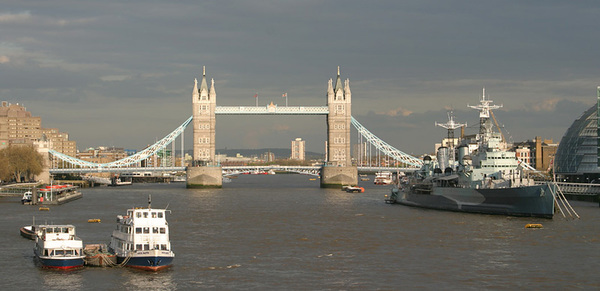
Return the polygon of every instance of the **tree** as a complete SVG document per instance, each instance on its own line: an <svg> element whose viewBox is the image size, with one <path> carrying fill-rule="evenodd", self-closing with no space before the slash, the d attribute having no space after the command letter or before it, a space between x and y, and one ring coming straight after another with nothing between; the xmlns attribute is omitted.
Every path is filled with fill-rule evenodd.
<svg viewBox="0 0 600 291"><path fill-rule="evenodd" d="M39 174L43 171L44 163L44 158L42 154L38 153L34 146L29 145L25 146L10 146L1 150L0 151L0 179L5 180L14 180L19 183L22 179L31 180L34 176Z"/></svg>

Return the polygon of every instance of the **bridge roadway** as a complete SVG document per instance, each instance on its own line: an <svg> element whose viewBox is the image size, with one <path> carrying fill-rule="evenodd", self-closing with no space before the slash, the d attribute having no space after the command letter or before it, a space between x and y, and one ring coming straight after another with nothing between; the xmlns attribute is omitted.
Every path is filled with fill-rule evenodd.
<svg viewBox="0 0 600 291"><path fill-rule="evenodd" d="M97 168L63 168L49 169L50 174L73 174L96 173L108 172L113 173L146 172L162 172L185 171L187 167L122 167L116 168L101 167ZM225 166L221 168L225 173L253 171L266 171L270 170L279 171L286 171L307 174L317 175L320 170L321 166L292 166L270 165L263 166ZM368 173L382 171L389 171L394 172L398 171L403 172L411 172L417 170L416 168L379 167L358 166L358 173Z"/></svg>

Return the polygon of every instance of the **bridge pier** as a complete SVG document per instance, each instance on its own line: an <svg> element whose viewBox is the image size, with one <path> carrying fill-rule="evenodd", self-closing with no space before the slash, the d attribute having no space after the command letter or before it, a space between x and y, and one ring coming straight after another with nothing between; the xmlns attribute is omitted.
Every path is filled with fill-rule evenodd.
<svg viewBox="0 0 600 291"><path fill-rule="evenodd" d="M340 188L344 185L358 185L358 171L356 166L323 166L321 169L321 180L320 184L321 188Z"/></svg>
<svg viewBox="0 0 600 291"><path fill-rule="evenodd" d="M222 167L218 166L203 166L201 167L187 167L186 172L187 179L186 186L188 188L222 188Z"/></svg>

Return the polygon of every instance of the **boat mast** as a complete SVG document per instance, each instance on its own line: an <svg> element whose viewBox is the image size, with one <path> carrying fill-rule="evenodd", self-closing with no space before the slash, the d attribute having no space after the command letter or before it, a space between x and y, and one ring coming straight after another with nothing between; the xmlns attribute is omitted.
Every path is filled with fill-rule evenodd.
<svg viewBox="0 0 600 291"><path fill-rule="evenodd" d="M471 106L472 105L466 105L468 107L479 110L480 124L480 128L479 133L481 138L485 137L488 132L489 134L491 130L487 128L487 124L489 120L490 116L490 111L493 109L497 109L503 107L503 105L492 105L493 100L486 99L485 92L485 88L484 86L482 97L480 100L480 104Z"/></svg>
<svg viewBox="0 0 600 291"><path fill-rule="evenodd" d="M461 123L457 123L454 121L452 111L448 111L448 122L445 123L441 123L435 122L435 126L439 126L447 129L448 134L447 135L448 139L449 151L451 154L450 159L451 157L451 161L454 161L454 133L455 129L468 125L466 123L462 124Z"/></svg>

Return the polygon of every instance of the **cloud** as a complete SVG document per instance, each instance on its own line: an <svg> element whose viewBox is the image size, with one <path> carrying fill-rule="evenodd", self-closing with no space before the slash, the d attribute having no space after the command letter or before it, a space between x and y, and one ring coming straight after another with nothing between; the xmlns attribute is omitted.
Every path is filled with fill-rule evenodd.
<svg viewBox="0 0 600 291"><path fill-rule="evenodd" d="M0 14L0 23L16 23L25 21L30 19L31 15L29 11L25 11L23 12L14 14L12 13L6 13Z"/></svg>
<svg viewBox="0 0 600 291"><path fill-rule="evenodd" d="M537 103L531 104L531 109L534 111L542 111L551 112L555 111L557 103L562 100L558 98L554 98L552 99L547 99Z"/></svg>
<svg viewBox="0 0 600 291"><path fill-rule="evenodd" d="M394 109L384 112L378 112L375 114L381 115L385 115L394 117L395 116L408 116L412 114L414 112L409 110L399 107L395 109Z"/></svg>
<svg viewBox="0 0 600 291"><path fill-rule="evenodd" d="M0 62L1 64L8 63L10 62L10 58L7 56L2 55L1 57L0 55Z"/></svg>
<svg viewBox="0 0 600 291"><path fill-rule="evenodd" d="M107 76L103 76L99 78L103 81L122 81L133 78L129 75L109 75Z"/></svg>

